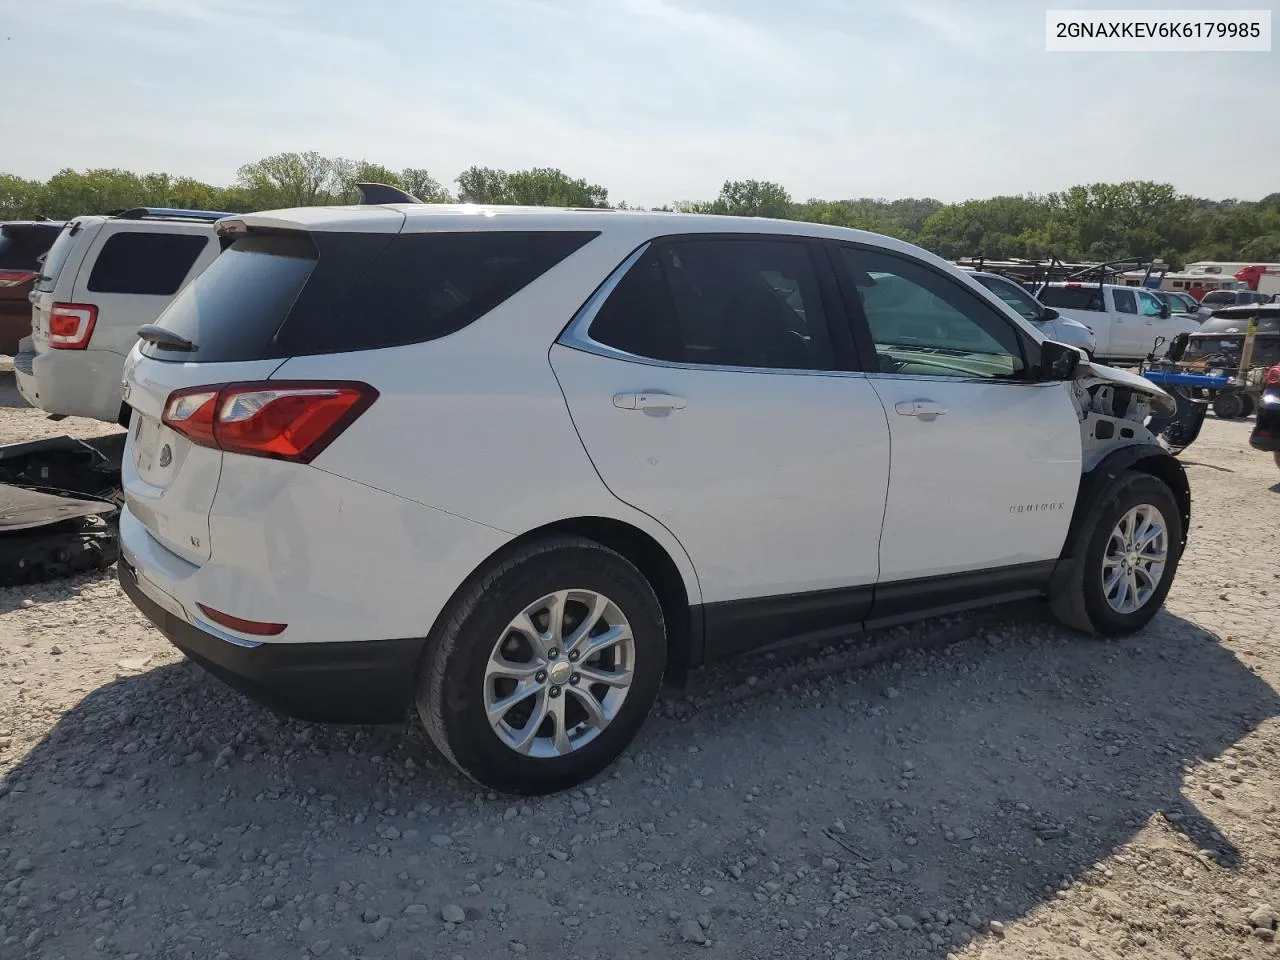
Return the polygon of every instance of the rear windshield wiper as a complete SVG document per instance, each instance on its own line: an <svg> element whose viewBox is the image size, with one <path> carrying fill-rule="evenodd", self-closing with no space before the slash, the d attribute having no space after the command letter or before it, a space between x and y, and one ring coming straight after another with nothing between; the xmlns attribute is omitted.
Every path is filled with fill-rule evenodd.
<svg viewBox="0 0 1280 960"><path fill-rule="evenodd" d="M154 344L165 349L182 352L194 352L197 348L193 342L161 327L153 324L147 324L138 329L137 334L140 339Z"/></svg>

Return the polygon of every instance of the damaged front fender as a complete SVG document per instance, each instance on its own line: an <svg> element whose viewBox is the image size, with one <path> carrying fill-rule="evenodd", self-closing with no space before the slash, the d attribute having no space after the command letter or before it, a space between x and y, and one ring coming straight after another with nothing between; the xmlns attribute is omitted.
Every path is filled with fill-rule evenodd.
<svg viewBox="0 0 1280 960"><path fill-rule="evenodd" d="M1176 410L1176 400L1157 385L1136 374L1082 360L1071 383L1072 395L1080 419L1082 451L1082 470L1087 473L1114 451L1130 446L1160 446L1160 441L1148 428L1148 420L1155 414L1163 416Z"/></svg>
<svg viewBox="0 0 1280 960"><path fill-rule="evenodd" d="M1077 368L1075 379L1078 384L1083 384L1086 390L1094 386L1108 385L1138 392L1148 398L1147 403L1151 412L1172 413L1176 408L1176 402L1173 397L1153 382L1137 374L1083 359Z"/></svg>

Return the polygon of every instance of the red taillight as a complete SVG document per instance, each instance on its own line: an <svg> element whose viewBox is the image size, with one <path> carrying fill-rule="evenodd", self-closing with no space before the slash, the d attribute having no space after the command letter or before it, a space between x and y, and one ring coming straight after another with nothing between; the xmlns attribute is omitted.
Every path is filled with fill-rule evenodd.
<svg viewBox="0 0 1280 960"><path fill-rule="evenodd" d="M90 341L96 321L97 306L89 304L63 303L54 303L50 310L48 326L50 347L58 349L85 349Z"/></svg>
<svg viewBox="0 0 1280 960"><path fill-rule="evenodd" d="M1079 282L1067 282L1063 284L1066 287L1075 288L1083 285Z"/></svg>
<svg viewBox="0 0 1280 960"><path fill-rule="evenodd" d="M37 274L31 271L0 269L0 287L12 287L19 286L32 281L36 278Z"/></svg>
<svg viewBox="0 0 1280 960"><path fill-rule="evenodd" d="M1273 386L1280 385L1280 365L1276 365L1271 367L1266 371L1265 378L1266 383Z"/></svg>
<svg viewBox="0 0 1280 960"><path fill-rule="evenodd" d="M195 443L235 453L306 463L310 462L372 404L379 394L368 384L341 382L270 382L190 388L171 394L164 409L163 422Z"/></svg>
<svg viewBox="0 0 1280 960"><path fill-rule="evenodd" d="M234 616L220 611L201 603L196 603L199 610L216 623L240 633L261 636L277 636L286 629L287 624L282 624L249 620Z"/></svg>

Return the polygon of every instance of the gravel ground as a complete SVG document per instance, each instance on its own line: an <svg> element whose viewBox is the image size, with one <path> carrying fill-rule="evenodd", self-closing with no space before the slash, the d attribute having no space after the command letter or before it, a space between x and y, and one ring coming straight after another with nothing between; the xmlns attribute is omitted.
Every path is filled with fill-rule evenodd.
<svg viewBox="0 0 1280 960"><path fill-rule="evenodd" d="M1025 604L777 657L760 657L697 673L689 691L667 691L640 739L609 775L572 794L522 803L479 791L440 760L415 722L388 728L321 727L283 719L230 691L178 655L127 602L110 574L0 593L0 957L415 958L713 956L717 957L1212 958L1275 957L1280 888L1280 657L1276 656L1280 485L1273 461L1247 448L1248 424L1211 421L1185 458L1195 498L1191 544L1166 609L1143 634L1117 643L1079 638L1054 625L1040 604ZM16 402L9 378L0 372L0 441L60 432L98 433L99 424L49 423Z"/></svg>

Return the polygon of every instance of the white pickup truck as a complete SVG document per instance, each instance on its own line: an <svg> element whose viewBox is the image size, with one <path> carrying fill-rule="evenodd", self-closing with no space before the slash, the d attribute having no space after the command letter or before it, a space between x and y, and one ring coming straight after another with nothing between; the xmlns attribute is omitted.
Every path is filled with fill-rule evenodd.
<svg viewBox="0 0 1280 960"><path fill-rule="evenodd" d="M1092 282L1053 282L1044 287L1037 295L1042 303L1055 309L1063 316L1088 325L1094 332L1096 340L1095 356L1103 362L1138 362L1152 352L1156 339L1163 337L1168 344L1178 333L1198 331L1200 325L1190 317L1170 314L1169 308L1150 292L1141 288Z"/></svg>

